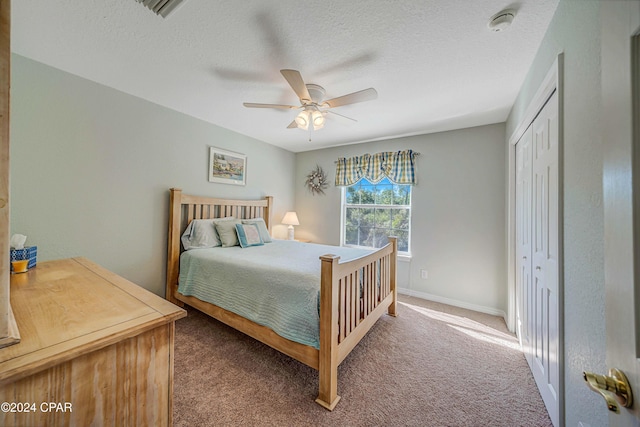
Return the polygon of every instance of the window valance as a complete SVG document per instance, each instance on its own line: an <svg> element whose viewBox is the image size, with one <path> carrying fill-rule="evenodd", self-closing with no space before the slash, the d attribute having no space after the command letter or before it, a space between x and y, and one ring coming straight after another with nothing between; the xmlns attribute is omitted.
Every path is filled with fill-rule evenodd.
<svg viewBox="0 0 640 427"><path fill-rule="evenodd" d="M349 158L339 158L336 164L336 171L335 186L350 186L358 182L360 179L365 178L371 182L376 183L386 177L395 184L402 184L415 185L416 181L415 172L415 157L420 154L409 150L393 152L382 152L374 154L366 154Z"/></svg>

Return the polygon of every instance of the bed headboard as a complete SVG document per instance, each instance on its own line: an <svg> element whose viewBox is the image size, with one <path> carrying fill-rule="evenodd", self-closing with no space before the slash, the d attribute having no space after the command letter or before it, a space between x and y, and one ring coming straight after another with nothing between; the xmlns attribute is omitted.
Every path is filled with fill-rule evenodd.
<svg viewBox="0 0 640 427"><path fill-rule="evenodd" d="M182 305L175 299L174 294L177 290L179 266L179 259L181 251L181 236L189 223L194 219L208 219L232 216L241 219L263 218L269 231L271 231L271 219L273 196L268 196L258 200L243 200L223 199L204 197L182 194L182 190L177 188L170 188L170 195L168 242L167 271L167 284L165 298L175 304Z"/></svg>

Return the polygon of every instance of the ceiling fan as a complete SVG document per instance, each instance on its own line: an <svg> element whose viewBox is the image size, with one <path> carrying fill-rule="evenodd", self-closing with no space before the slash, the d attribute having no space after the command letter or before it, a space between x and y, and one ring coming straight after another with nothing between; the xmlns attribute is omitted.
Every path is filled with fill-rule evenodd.
<svg viewBox="0 0 640 427"><path fill-rule="evenodd" d="M330 110L332 108L372 100L377 98L377 92L373 87L324 101L325 91L321 86L313 84L305 84L299 71L288 69L284 69L280 71L300 100L301 106L277 104L243 103L244 107L253 108L298 109L302 110L290 124L287 128L298 128L307 130L311 124L314 131L320 129L324 126L326 113L330 113L355 122L356 120L334 112Z"/></svg>

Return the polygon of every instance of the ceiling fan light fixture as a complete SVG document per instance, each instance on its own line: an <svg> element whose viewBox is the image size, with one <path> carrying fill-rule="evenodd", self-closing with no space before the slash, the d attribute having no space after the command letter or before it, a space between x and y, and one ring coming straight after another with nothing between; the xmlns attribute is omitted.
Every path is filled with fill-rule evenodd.
<svg viewBox="0 0 640 427"><path fill-rule="evenodd" d="M303 110L296 116L295 121L297 125L298 128L305 130L307 130L309 125L310 119L310 112L306 110Z"/></svg>
<svg viewBox="0 0 640 427"><path fill-rule="evenodd" d="M316 130L320 129L324 126L325 120L324 116L321 111L317 110L316 110L312 112L311 116L313 125L313 129Z"/></svg>

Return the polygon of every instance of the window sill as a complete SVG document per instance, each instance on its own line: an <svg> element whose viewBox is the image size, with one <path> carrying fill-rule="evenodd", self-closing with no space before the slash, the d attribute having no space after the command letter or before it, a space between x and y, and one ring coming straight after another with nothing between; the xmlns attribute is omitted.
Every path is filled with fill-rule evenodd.
<svg viewBox="0 0 640 427"><path fill-rule="evenodd" d="M398 253L397 258L398 261L403 262L410 262L412 258L412 254L404 252L406 253ZM376 248L366 247L357 246L353 245L349 245L342 243L340 246L344 247L357 248L363 249L376 250Z"/></svg>

